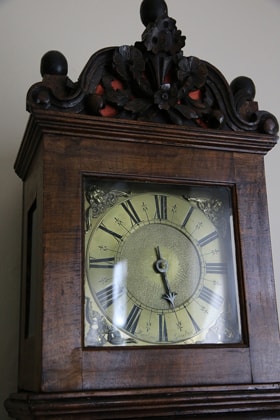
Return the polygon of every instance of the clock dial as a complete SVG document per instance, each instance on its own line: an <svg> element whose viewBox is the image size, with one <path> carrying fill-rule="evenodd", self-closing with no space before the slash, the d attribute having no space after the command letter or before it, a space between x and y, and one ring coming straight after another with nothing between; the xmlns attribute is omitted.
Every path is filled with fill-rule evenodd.
<svg viewBox="0 0 280 420"><path fill-rule="evenodd" d="M237 300L237 283L233 271L234 261L232 248L233 240L228 218L230 213L228 204L226 210L223 200L212 198L213 191L208 189L205 198L205 189L167 186L151 184L129 183L118 188L112 183L100 183L88 182L86 188L86 220L85 251L86 298L85 315L87 327L85 341L86 345L144 345L240 342L240 327ZM230 197L223 188L221 196Z"/></svg>

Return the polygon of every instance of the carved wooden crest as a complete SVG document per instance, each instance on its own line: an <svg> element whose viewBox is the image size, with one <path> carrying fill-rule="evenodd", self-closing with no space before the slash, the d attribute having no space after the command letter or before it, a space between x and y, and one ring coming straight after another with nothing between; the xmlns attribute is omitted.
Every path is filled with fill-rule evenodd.
<svg viewBox="0 0 280 420"><path fill-rule="evenodd" d="M141 5L141 18L146 28L143 33L141 42L137 42L132 46L126 45L100 50L91 57L82 72L77 82L73 83L67 76L67 61L59 51L50 51L43 56L41 63L42 82L32 85L27 96L27 108L31 113L33 109L40 108L106 117L122 118L131 120L148 121L206 128L238 131L241 130L276 135L279 127L276 118L268 112L258 110L258 104L254 101L255 89L253 81L246 77L238 77L229 85L221 73L214 66L196 57L184 57L182 49L185 45L185 36L177 29L175 20L168 16L167 6L164 0L144 0Z"/></svg>

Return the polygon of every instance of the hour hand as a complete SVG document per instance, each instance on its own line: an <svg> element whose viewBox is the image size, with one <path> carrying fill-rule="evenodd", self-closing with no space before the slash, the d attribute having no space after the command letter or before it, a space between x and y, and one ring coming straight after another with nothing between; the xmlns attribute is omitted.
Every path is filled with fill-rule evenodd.
<svg viewBox="0 0 280 420"><path fill-rule="evenodd" d="M164 260L161 255L159 246L157 247L156 248L156 253L157 259L155 265L156 270L160 273L164 284L165 290L165 294L162 295L162 298L168 301L170 305L174 308L175 308L175 298L177 295L177 293L171 291L167 276L168 266L168 262L165 258Z"/></svg>

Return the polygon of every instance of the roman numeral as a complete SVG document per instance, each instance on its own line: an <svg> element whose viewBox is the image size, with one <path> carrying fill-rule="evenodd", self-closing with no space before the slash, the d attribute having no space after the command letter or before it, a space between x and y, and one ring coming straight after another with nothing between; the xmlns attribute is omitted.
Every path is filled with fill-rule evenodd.
<svg viewBox="0 0 280 420"><path fill-rule="evenodd" d="M159 341L162 342L168 342L168 337L166 321L165 316L163 314L159 314Z"/></svg>
<svg viewBox="0 0 280 420"><path fill-rule="evenodd" d="M223 303L224 299L219 295L214 292L210 289L204 286L201 291L199 295L199 298L203 300L207 303L216 308L217 309L219 309Z"/></svg>
<svg viewBox="0 0 280 420"><path fill-rule="evenodd" d="M96 293L98 299L101 305L104 309L106 309L113 304L113 302L123 295L124 293L124 288L117 288L117 290L114 290L114 285L110 285Z"/></svg>
<svg viewBox="0 0 280 420"><path fill-rule="evenodd" d="M226 273L227 269L227 265L223 263L206 263L206 273L209 274L222 274Z"/></svg>
<svg viewBox="0 0 280 420"><path fill-rule="evenodd" d="M202 247L206 246L207 245L213 241L218 238L218 233L215 231L207 235L198 241L199 245Z"/></svg>
<svg viewBox="0 0 280 420"><path fill-rule="evenodd" d="M128 200L124 203L121 203L121 205L129 216L134 224L139 224L141 221L137 213L130 200Z"/></svg>
<svg viewBox="0 0 280 420"><path fill-rule="evenodd" d="M89 267L92 268L99 268L104 269L108 268L110 269L114 268L115 257L101 258L97 259L93 257L89 257Z"/></svg>
<svg viewBox="0 0 280 420"><path fill-rule="evenodd" d="M181 226L183 228L185 228L193 212L194 208L192 207L190 207L189 211L187 213L183 222Z"/></svg>
<svg viewBox="0 0 280 420"><path fill-rule="evenodd" d="M166 220L167 218L167 196L161 195L156 195L154 196L155 200L155 205L156 209L155 218L161 220Z"/></svg>
<svg viewBox="0 0 280 420"><path fill-rule="evenodd" d="M134 305L128 316L125 327L124 327L125 329L133 334L135 333L137 327L141 312L141 308L136 305Z"/></svg>
<svg viewBox="0 0 280 420"><path fill-rule="evenodd" d="M103 224L102 223L99 227L99 229L100 229L105 232L113 236L117 241L122 240L122 235L119 234L109 229Z"/></svg>

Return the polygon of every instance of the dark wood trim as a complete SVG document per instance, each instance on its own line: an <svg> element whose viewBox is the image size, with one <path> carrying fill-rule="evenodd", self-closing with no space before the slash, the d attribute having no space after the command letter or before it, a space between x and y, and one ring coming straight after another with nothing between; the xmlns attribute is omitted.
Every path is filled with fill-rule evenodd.
<svg viewBox="0 0 280 420"><path fill-rule="evenodd" d="M170 388L153 388L146 390L103 391L72 393L50 393L38 394L26 393L14 394L6 401L5 405L10 415L19 420L36 419L36 420L48 418L59 420L66 418L86 420L123 419L135 420L137 418L151 419L155 418L166 419L184 418L193 419L219 418L226 419L254 419L271 420L280 418L280 391L279 384L271 385L247 385L212 387L190 387L174 389Z"/></svg>
<svg viewBox="0 0 280 420"><path fill-rule="evenodd" d="M269 135L239 132L227 132L220 130L210 130L194 129L187 127L176 126L154 123L138 122L126 120L122 120L89 116L78 114L59 113L52 111L41 110L36 110L30 118L25 133L15 164L15 171L24 181L30 164L43 135L59 135L62 131L65 136L82 138L91 136L100 141L106 139L121 142L138 142L142 144L150 143L165 146L171 146L227 151L235 151L241 153L253 153L265 155L268 152L277 144L277 137ZM116 136L116 129L119 135Z"/></svg>

